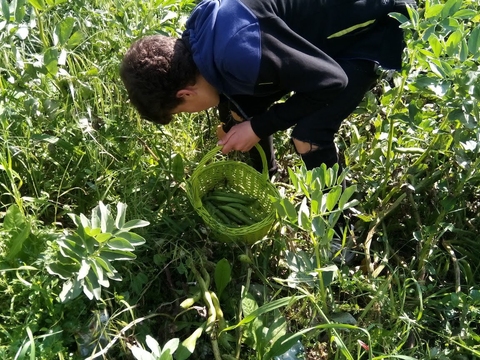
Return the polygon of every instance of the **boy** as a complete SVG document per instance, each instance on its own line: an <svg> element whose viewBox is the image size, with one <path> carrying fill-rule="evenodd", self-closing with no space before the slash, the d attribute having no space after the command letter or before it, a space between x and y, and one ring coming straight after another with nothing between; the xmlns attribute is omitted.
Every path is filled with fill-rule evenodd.
<svg viewBox="0 0 480 360"><path fill-rule="evenodd" d="M172 115L182 112L198 112L218 105L226 133L220 133L224 153L234 150L249 151L258 141L266 151L270 173L275 172L276 168L272 142L272 133L293 127L292 139L307 168L311 169L325 163L329 168L338 161L334 137L344 119L352 113L378 78L377 71L379 66L386 69L400 69L404 41L400 23L387 14L396 11L408 16L407 5L415 7L415 0L204 0L196 6L186 24L186 28L180 40L159 35L144 37L133 44L125 56L121 68L121 75L132 103L145 119L162 124L170 123ZM257 159L253 164L258 169L261 163ZM227 110L232 110L233 119L229 118Z"/></svg>

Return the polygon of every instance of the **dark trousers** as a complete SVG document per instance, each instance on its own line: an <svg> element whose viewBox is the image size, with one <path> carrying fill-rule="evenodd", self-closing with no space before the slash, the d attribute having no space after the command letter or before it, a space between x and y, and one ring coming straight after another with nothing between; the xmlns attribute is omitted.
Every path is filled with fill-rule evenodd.
<svg viewBox="0 0 480 360"><path fill-rule="evenodd" d="M334 143L334 138L342 123L356 108L367 92L376 82L378 78L375 63L364 60L344 60L338 62L344 70L348 77L348 85L336 98L316 111L313 115L303 121L299 121L295 126L292 133L292 138L318 146L318 148L307 153L301 155L307 169L312 169L324 163L330 168L339 161L336 147ZM282 92L263 97L245 96L235 96L234 100L241 107L243 112L250 117L263 113L275 102L285 96L287 92ZM274 173L277 168L273 143L273 137L269 136L259 142L266 154L270 174ZM219 109L221 121L225 123L224 130L228 131L235 123L229 116L230 109L238 113L234 107L221 103ZM250 151L253 166L258 170L262 171L262 164L258 152L255 148Z"/></svg>

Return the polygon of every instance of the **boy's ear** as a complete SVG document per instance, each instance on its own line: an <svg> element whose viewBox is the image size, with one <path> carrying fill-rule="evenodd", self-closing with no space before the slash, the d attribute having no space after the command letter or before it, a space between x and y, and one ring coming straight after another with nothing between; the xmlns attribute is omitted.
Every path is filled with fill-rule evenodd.
<svg viewBox="0 0 480 360"><path fill-rule="evenodd" d="M192 88L188 87L177 91L176 96L178 98L190 97L194 95L195 95L195 91Z"/></svg>

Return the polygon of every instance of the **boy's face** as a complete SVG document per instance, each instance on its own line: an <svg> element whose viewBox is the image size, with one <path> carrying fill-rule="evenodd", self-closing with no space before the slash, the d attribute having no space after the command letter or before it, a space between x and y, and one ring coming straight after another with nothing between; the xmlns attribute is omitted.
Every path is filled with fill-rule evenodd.
<svg viewBox="0 0 480 360"><path fill-rule="evenodd" d="M219 101L219 96L218 91L201 76L199 76L196 83L193 85L185 87L177 92L177 97L182 98L183 102L172 110L172 114L176 114L184 112L193 113L202 111L218 105Z"/></svg>

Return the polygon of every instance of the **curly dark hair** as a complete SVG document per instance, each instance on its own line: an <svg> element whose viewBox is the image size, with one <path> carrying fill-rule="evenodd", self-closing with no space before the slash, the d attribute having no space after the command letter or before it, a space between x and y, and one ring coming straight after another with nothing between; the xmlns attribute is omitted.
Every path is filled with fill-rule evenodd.
<svg viewBox="0 0 480 360"><path fill-rule="evenodd" d="M184 101L176 96L177 91L189 85L195 84L198 69L193 61L192 54L181 39L160 35L152 35L140 39L134 42L124 56L120 69L120 76L127 90L130 101L144 119L161 124L168 124L172 119L172 110Z"/></svg>

